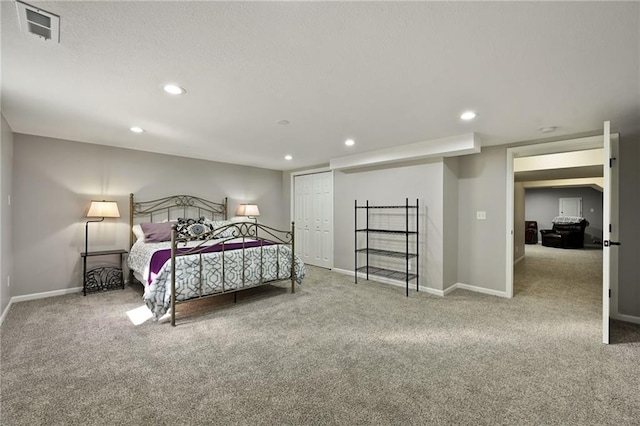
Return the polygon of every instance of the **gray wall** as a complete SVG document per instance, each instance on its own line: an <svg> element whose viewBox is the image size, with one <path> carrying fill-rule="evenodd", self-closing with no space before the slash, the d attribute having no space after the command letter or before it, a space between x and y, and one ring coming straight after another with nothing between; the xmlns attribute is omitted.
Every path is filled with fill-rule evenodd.
<svg viewBox="0 0 640 426"><path fill-rule="evenodd" d="M619 216L620 228L619 239L624 245L617 247L619 255L619 286L618 309L620 313L640 317L640 227L639 223L640 215L640 135L626 137L621 136L619 151L620 162L619 175L619 193L620 203Z"/></svg>
<svg viewBox="0 0 640 426"><path fill-rule="evenodd" d="M458 184L459 162L458 157L444 158L443 195L444 195L443 206L443 251L444 255L443 262L444 267L443 282L443 288L445 290L458 282L458 214Z"/></svg>
<svg viewBox="0 0 640 426"><path fill-rule="evenodd" d="M514 182L514 257L514 261L522 257L525 253L524 249L525 245L525 189L523 184L518 182Z"/></svg>
<svg viewBox="0 0 640 426"><path fill-rule="evenodd" d="M0 149L0 316L4 313L11 297L11 289L7 280L9 275L12 275L13 266L12 255L12 234L11 230L12 218L12 207L8 205L8 199L11 194L13 166L12 162L13 154L13 134L3 115L0 114L1 122Z"/></svg>
<svg viewBox="0 0 640 426"><path fill-rule="evenodd" d="M506 147L483 148L481 153L459 157L459 203L458 218L459 222L458 257L458 282L503 292L506 291L506 210ZM476 211L486 211L487 220L477 220Z"/></svg>
<svg viewBox="0 0 640 426"><path fill-rule="evenodd" d="M370 204L383 205L402 205L407 197L412 205L417 198L420 203L420 285L439 290L443 288L443 160L435 160L424 164L410 166L351 172L336 171L334 177L334 268L353 271L354 267L354 200L361 204L369 200Z"/></svg>
<svg viewBox="0 0 640 426"><path fill-rule="evenodd" d="M77 287L81 285L81 266L79 253L84 250L84 228L88 206L91 199L107 199L118 201L121 218L90 225L90 250L121 248L127 249L129 244L128 215L128 195L133 192L138 200L150 200L174 194L189 194L212 200L222 200L225 196L229 197L229 213L232 217L239 202L255 201L259 206L261 214L260 221L281 229L287 226L287 209L282 202L282 172L186 158L20 134L14 134L13 191L13 230L14 276L11 284L13 296Z"/></svg>
<svg viewBox="0 0 640 426"><path fill-rule="evenodd" d="M585 230L585 243L595 243L602 242L603 198L603 193L595 189L588 187L580 188L529 188L525 189L525 219L538 221L538 230L552 228L552 219L559 215L559 198L582 198L583 212L583 216L590 224Z"/></svg>
<svg viewBox="0 0 640 426"><path fill-rule="evenodd" d="M505 291L506 243L504 236L506 203L505 191L506 181L506 146L483 148L482 153L460 157L459 170L459 239L458 278L459 282L470 284L500 291ZM618 310L622 314L640 317L640 229L637 224L640 207L640 177L638 171L640 167L640 137L620 135L620 195L619 210L621 239L625 244L619 248L619 285ZM474 218L477 210L487 210L487 221L479 221Z"/></svg>
<svg viewBox="0 0 640 426"><path fill-rule="evenodd" d="M231 213L239 201L256 201L260 204L262 222L288 226L289 206L280 200L289 199L289 174L279 172L23 135L13 135L13 175L6 163L6 152L11 150L10 130L3 120L2 151L2 191L7 192L6 183L13 176L13 227L21 238L14 238L13 296L80 286L79 254L84 240L84 216L90 199L104 196L119 201L123 218L111 223L100 224L92 241L107 248L114 246L126 248L128 243L127 217L127 196L131 192L147 199L185 191L208 198L230 196ZM490 147L477 154L459 157L456 172L451 163L439 161L423 165L354 173L335 172L335 230L334 264L336 268L353 270L353 199L359 199L386 203L407 197L420 199L422 209L427 212L426 241L436 243L434 248L428 245L423 257L423 284L443 290L451 282L450 264L444 260L452 246L444 242L443 233L449 237L452 227L444 218L454 208L448 195L453 188L451 174L457 175L457 212L457 281L499 291L505 291L506 245L504 236L506 203L506 147ZM638 215L640 199L640 138L621 135L620 145L620 234L624 245L620 247L619 288L619 313L640 317L640 263ZM4 272L11 253L6 233L11 212L4 203L0 209L2 216L2 267ZM477 210L487 211L487 220L476 220ZM31 259L34 254L45 261L35 265ZM7 304L5 282L2 297L3 307Z"/></svg>

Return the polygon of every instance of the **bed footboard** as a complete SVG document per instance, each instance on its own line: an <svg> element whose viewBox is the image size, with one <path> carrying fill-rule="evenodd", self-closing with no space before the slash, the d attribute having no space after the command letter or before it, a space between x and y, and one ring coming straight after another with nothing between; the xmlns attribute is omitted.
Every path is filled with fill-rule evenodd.
<svg viewBox="0 0 640 426"><path fill-rule="evenodd" d="M285 280L291 280L291 292L295 293L295 281L301 282L304 272L304 265L295 255L295 244L294 237L295 223L291 222L291 230L278 230L265 225L247 222L230 224L207 233L201 238L202 242L193 247L185 247L190 238L181 237L175 224L172 228L170 271L171 269L170 307L172 327L176 325L176 304L187 301L226 294ZM215 245L206 244L212 240L217 240ZM185 285L189 288L188 292L184 290ZM220 239L221 234L226 237Z"/></svg>

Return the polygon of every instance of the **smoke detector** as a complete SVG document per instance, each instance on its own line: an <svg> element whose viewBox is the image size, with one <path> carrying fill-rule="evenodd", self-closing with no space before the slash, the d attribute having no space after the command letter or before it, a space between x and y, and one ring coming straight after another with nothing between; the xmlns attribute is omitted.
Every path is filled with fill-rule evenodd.
<svg viewBox="0 0 640 426"><path fill-rule="evenodd" d="M52 42L59 43L59 24L60 20L59 16L19 1L16 1L20 26L21 30L34 35L43 40Z"/></svg>

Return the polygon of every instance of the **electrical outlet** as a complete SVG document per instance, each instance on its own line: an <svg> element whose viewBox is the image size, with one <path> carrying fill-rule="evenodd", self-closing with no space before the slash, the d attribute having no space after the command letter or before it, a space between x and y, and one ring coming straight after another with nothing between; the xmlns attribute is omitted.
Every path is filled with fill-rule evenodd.
<svg viewBox="0 0 640 426"><path fill-rule="evenodd" d="M477 220L486 220L486 211L477 211Z"/></svg>

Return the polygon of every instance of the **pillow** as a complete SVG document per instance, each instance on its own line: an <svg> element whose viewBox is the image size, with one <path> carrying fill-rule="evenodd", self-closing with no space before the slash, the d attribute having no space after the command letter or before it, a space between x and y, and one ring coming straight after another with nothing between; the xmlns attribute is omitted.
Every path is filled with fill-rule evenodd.
<svg viewBox="0 0 640 426"><path fill-rule="evenodd" d="M134 234L136 238L136 240L144 239L145 237L145 235L140 224L137 224L132 227L132 231Z"/></svg>
<svg viewBox="0 0 640 426"><path fill-rule="evenodd" d="M144 233L146 243L156 242L171 241L171 230L172 222L162 222L160 223L141 223L140 225Z"/></svg>
<svg viewBox="0 0 640 426"><path fill-rule="evenodd" d="M213 231L214 230L232 224L232 222L228 220L219 221L215 221L207 219L205 219L205 224L209 225ZM215 234L217 238L229 238L234 236L235 227L230 227L220 232Z"/></svg>
<svg viewBox="0 0 640 426"><path fill-rule="evenodd" d="M203 240L207 238L207 234L213 229L210 225L205 223L205 217L201 217L197 219L187 218L178 218L177 229L179 238L184 238L188 240Z"/></svg>

